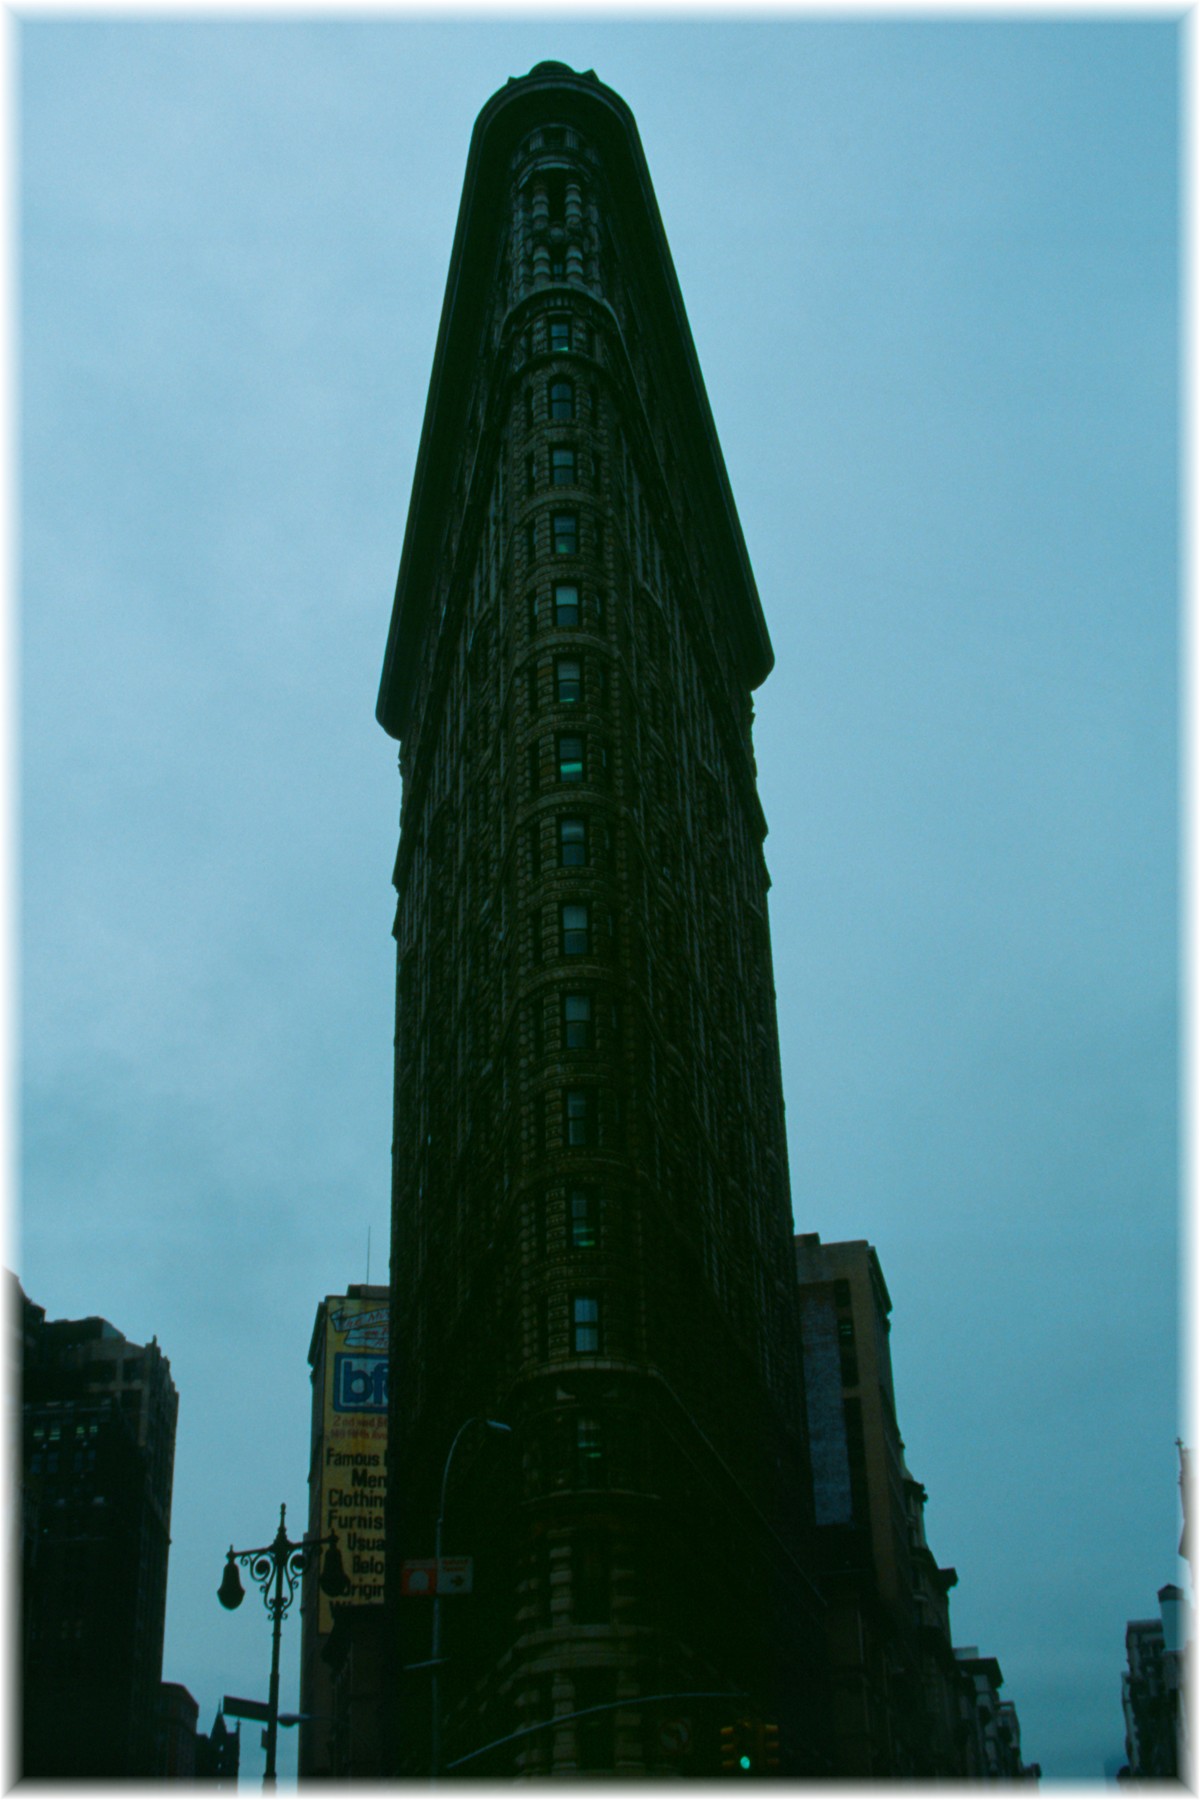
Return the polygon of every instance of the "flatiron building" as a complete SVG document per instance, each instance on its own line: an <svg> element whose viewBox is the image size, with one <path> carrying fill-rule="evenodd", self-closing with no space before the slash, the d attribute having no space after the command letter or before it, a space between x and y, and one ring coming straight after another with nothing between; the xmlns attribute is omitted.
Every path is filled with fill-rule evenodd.
<svg viewBox="0 0 1200 1800"><path fill-rule="evenodd" d="M469 155L386 650L377 718L400 745L402 800L398 858L388 1577L394 1665L392 1773L429 1770L431 1600L403 1589L403 1564L432 1557L448 1451L466 1421L500 1420L508 1433L468 1425L446 1477L443 1551L472 1558L472 1590L444 1600L438 1699L445 1770L480 1777L717 1774L730 1728L783 1775L828 1773L821 1606L814 1592L791 1214L750 695L772 668L772 651L639 136L629 108L594 76L544 62L494 95L477 120Z"/></svg>

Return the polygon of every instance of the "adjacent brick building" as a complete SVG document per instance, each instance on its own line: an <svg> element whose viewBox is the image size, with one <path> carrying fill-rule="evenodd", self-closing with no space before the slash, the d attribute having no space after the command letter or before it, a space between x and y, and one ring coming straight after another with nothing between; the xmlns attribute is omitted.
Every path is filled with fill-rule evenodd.
<svg viewBox="0 0 1200 1800"><path fill-rule="evenodd" d="M63 1779L151 1776L157 1772L156 1717L160 1696L177 1402L168 1362L156 1342L132 1344L103 1318L51 1321L17 1290L23 1320L22 1399L22 1488L21 1773Z"/></svg>
<svg viewBox="0 0 1200 1800"><path fill-rule="evenodd" d="M755 790L751 693L771 669L772 652L633 115L595 76L544 63L494 96L479 117L471 145L378 702L379 721L399 741L404 803L395 872L397 961L388 1574L397 1642L395 1772L418 1775L428 1766L429 1672L398 1669L429 1657L429 1601L398 1597L402 1560L431 1556L446 1454L462 1422L486 1414L513 1428L464 1436L448 1487L444 1550L475 1556L474 1594L445 1601L445 1763L478 1775L716 1772L719 1727L737 1715L780 1725L783 1773L829 1772L821 1608L810 1581L812 1524L760 803Z"/></svg>
<svg viewBox="0 0 1200 1800"><path fill-rule="evenodd" d="M889 1341L891 1301L875 1249L864 1240L823 1244L815 1232L795 1238L795 1261L800 1301L821 1584L827 1598L837 1764L839 1773L861 1779L962 1776L966 1771L960 1710L962 1682L952 1645L947 1596L958 1578L954 1569L940 1567L925 1541L925 1490L908 1471L897 1416Z"/></svg>

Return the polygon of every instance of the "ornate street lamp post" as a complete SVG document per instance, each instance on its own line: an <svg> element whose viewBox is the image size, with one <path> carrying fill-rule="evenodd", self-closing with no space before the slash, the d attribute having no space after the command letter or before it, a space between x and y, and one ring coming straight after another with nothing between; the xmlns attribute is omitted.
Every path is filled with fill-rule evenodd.
<svg viewBox="0 0 1200 1800"><path fill-rule="evenodd" d="M282 1619L293 1603L298 1582L323 1545L328 1545L319 1580L322 1590L332 1598L344 1597L352 1587L343 1567L336 1532L326 1537L289 1540L285 1527L286 1506L281 1505L279 1528L273 1541L266 1547L236 1551L231 1544L217 1598L229 1610L237 1609L246 1595L237 1568L238 1562L249 1569L250 1577L262 1590L264 1603L272 1621L272 1655L268 1703L264 1787L275 1786L276 1743L279 1720L279 1668Z"/></svg>

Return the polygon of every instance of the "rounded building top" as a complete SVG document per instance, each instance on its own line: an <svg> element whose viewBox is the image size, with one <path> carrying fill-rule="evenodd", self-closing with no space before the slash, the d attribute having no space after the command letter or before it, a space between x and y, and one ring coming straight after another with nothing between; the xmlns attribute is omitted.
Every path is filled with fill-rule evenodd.
<svg viewBox="0 0 1200 1800"><path fill-rule="evenodd" d="M559 76L564 75L572 78L576 72L567 64L557 61L541 61L529 71L530 77L545 76Z"/></svg>

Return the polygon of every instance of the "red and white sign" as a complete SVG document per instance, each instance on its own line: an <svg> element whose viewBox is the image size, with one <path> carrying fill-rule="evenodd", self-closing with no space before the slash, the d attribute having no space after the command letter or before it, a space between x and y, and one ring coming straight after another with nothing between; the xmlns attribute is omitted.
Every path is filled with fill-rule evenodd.
<svg viewBox="0 0 1200 1800"><path fill-rule="evenodd" d="M441 1594L471 1593L473 1585L473 1559L469 1557L447 1557L443 1556L439 1565L437 1577L437 1591Z"/></svg>
<svg viewBox="0 0 1200 1800"><path fill-rule="evenodd" d="M436 1565L433 1559L425 1560L407 1560L402 1563L401 1578L401 1596L430 1596L436 1591Z"/></svg>
<svg viewBox="0 0 1200 1800"><path fill-rule="evenodd" d="M403 1562L401 1572L401 1596L431 1597L436 1594L444 1596L471 1592L473 1585L473 1559L469 1557L444 1557L437 1563L432 1559L411 1559Z"/></svg>

